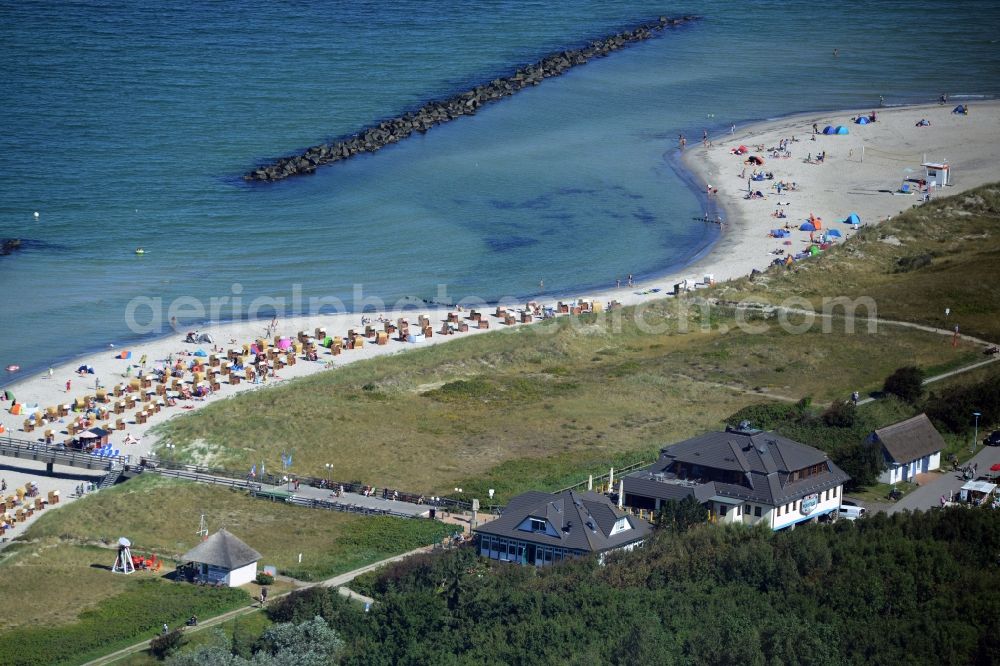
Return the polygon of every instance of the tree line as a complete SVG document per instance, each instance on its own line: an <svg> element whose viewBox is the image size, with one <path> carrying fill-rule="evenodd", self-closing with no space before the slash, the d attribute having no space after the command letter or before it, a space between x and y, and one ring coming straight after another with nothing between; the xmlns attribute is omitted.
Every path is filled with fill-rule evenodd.
<svg viewBox="0 0 1000 666"><path fill-rule="evenodd" d="M378 600L368 612L329 589L313 588L293 594L270 607L268 614L285 631L286 641L264 640L260 648L261 662L281 661L282 648L298 654L321 654L325 662L374 666L393 664L760 664L1000 664L1000 514L986 509L953 508L922 513L875 516L862 521L806 526L779 533L757 528L696 525L658 531L642 549L610 557L604 567L587 558L541 569L481 560L472 548L412 557L386 568L361 585ZM186 666L221 662L199 661L195 652L174 663ZM298 639L289 627L309 625L309 636ZM321 618L335 634L324 637L314 618ZM250 653L231 663L254 663Z"/></svg>

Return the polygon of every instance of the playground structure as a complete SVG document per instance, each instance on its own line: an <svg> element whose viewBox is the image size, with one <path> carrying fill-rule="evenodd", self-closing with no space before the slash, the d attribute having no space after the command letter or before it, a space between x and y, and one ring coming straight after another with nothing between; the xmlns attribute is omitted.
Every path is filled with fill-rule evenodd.
<svg viewBox="0 0 1000 666"><path fill-rule="evenodd" d="M148 557L141 555L136 555L132 553L130 540L122 536L119 540L118 554L111 572L129 574L139 571L159 572L162 568L162 561L157 557L155 553Z"/></svg>

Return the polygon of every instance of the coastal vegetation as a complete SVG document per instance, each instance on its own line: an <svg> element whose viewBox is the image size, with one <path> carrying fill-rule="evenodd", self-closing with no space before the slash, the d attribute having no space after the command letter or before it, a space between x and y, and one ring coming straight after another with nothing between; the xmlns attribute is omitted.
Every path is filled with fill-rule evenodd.
<svg viewBox="0 0 1000 666"><path fill-rule="evenodd" d="M198 543L198 517L205 513L211 520L210 528L227 527L263 555L262 564L278 566L279 572L302 580L321 580L424 545L438 542L455 528L434 521L379 517L371 518L327 511L308 511L290 505L259 500L232 490L146 475L42 515L21 540L0 553L0 598L18 599L17 612L9 614L0 633L0 663L61 663L91 652L96 656L152 636L165 621L173 627L194 613L205 618L250 603L260 588L253 583L245 589L212 589L167 580L177 558ZM121 535L131 539L136 553L155 554L165 562L160 573L140 572L126 577L109 572L115 557L114 545ZM271 593L292 587L285 582Z"/></svg>
<svg viewBox="0 0 1000 666"><path fill-rule="evenodd" d="M628 663L659 664L988 664L1000 661L1000 596L988 593L1000 584L1000 516L990 510L957 508L822 525L807 525L787 532L699 525L683 530L662 531L642 548L613 558L603 568L590 558L541 569L508 565L480 559L471 548L410 558L369 577L366 589L377 601L368 614L327 590L315 589L294 593L268 610L273 621L300 624L321 616L343 641L343 664L518 663L528 654L536 664Z"/></svg>

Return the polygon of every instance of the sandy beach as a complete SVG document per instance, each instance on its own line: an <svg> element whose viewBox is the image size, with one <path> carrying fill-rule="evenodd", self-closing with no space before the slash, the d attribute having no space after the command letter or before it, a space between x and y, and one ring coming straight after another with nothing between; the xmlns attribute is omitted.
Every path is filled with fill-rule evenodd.
<svg viewBox="0 0 1000 666"><path fill-rule="evenodd" d="M800 115L738 128L734 133L711 137L709 146L690 141L681 160L706 190L724 220L722 238L708 254L685 269L628 287L566 297L561 300L591 299L606 304L614 299L627 306L670 294L674 284L687 279L690 287L711 275L717 283L745 276L755 269L764 270L777 256L773 251L798 252L806 248L811 234L797 229L811 214L823 219L825 229L839 229L845 241L854 231L840 220L856 212L864 225L874 224L920 203L921 196L897 193L905 178L923 178L922 161L947 162L952 169L952 185L934 188L932 196L947 196L998 179L992 153L1000 143L1000 102L975 102L966 116L951 113L955 104L876 109L878 121L864 126L852 123L852 116L869 113L872 109ZM336 357L322 347L317 361L300 360L277 371L277 377L260 386L246 381L235 387L222 378L219 390L201 400L181 401L154 414L144 423L136 423L134 408L122 415L126 427L110 436L111 447L135 461L157 447L150 429L168 419L247 390L256 390L357 361L505 328L491 307L482 309L491 326L487 332L470 324L469 331L446 336L438 334L449 310L436 308L406 310L405 316L414 328L420 315L428 316L435 335L412 342L389 341L384 347L367 338L362 349L346 349ZM212 354L212 344L185 344L182 331L129 348L131 360L121 359L117 348L79 358L45 373L6 386L22 405L46 407L69 403L82 395L95 395L96 382L109 389L136 376L140 358L147 357L147 369L162 365L168 357L190 361L198 348ZM325 328L330 336L346 336L348 329L362 328L360 313L281 319L272 334L296 338L298 332ZM3 402L0 421L9 437L42 442L45 430L54 429L56 444L67 440L68 417L36 427L30 434L23 431L26 415L10 413L11 402ZM224 324L205 329L223 349L241 346L265 335L266 320ZM43 492L60 487L64 501L71 499L67 490L79 483L75 476L59 479L31 476L31 469L8 458L0 459L0 477L6 474L9 487L35 477ZM746 199L749 175L755 168L774 176L750 185L764 195L762 199ZM765 161L760 168L744 164L748 155L734 155L731 150L743 144ZM813 135L813 123L819 127L845 125L849 135ZM771 149L785 138L790 157L773 157ZM793 229L786 239L769 237L769 230L787 225ZM75 370L82 365L93 366L94 374L78 375ZM775 187L778 181L796 185L778 194ZM779 207L787 213L783 220L772 216ZM713 211L708 222L691 220L691 224L716 223ZM400 313L385 312L383 316L395 320ZM920 119L928 119L930 126L915 126ZM545 298L543 304L554 306L557 299ZM140 440L126 446L126 436ZM57 470L72 476L74 469ZM822 163L814 158L825 152Z"/></svg>

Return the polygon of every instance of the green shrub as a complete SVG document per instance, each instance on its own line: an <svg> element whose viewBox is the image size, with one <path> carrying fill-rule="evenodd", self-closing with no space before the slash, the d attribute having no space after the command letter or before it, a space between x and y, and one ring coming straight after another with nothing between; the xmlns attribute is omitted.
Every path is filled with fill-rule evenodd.
<svg viewBox="0 0 1000 666"><path fill-rule="evenodd" d="M164 634L159 635L151 640L149 650L152 655L159 659L163 659L173 653L182 645L183 641L182 630L178 627Z"/></svg>
<svg viewBox="0 0 1000 666"><path fill-rule="evenodd" d="M258 584L263 586L270 585L274 584L274 576L266 572L262 571L257 573L256 581Z"/></svg>
<svg viewBox="0 0 1000 666"><path fill-rule="evenodd" d="M914 404L919 401L923 394L923 381L925 377L924 371L914 366L906 366L898 369L885 379L883 388L884 392L895 395L907 402Z"/></svg>
<svg viewBox="0 0 1000 666"><path fill-rule="evenodd" d="M126 592L100 602L95 608L82 612L76 622L56 627L39 626L14 630L0 635L0 664L7 666L35 666L39 664L76 664L110 652L115 649L159 634L163 623L179 625L192 615L211 617L246 604L249 600L248 594L240 589L202 587L159 580L142 580Z"/></svg>

